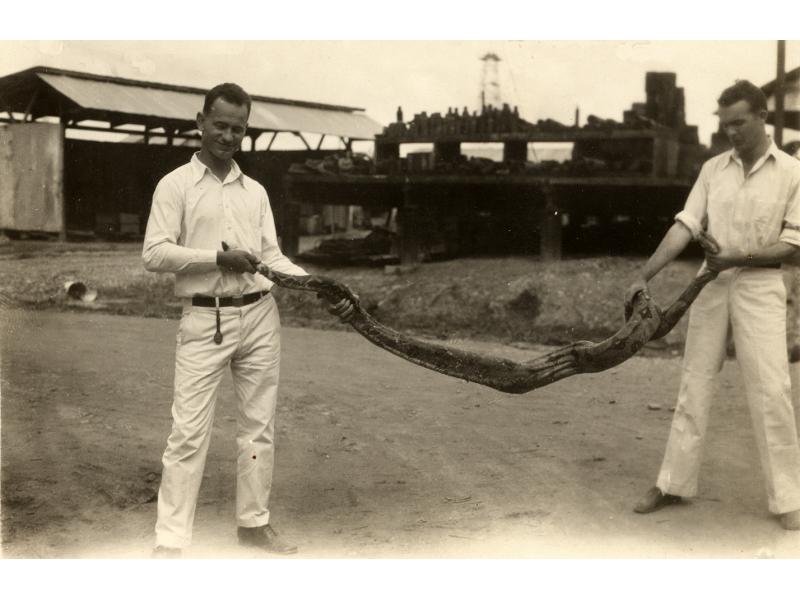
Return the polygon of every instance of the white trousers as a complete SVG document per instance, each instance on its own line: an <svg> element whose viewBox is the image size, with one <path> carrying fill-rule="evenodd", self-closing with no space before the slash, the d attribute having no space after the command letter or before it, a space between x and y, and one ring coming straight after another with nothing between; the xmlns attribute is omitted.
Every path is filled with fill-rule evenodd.
<svg viewBox="0 0 800 600"><path fill-rule="evenodd" d="M215 308L186 306L178 330L175 364L174 397L172 409L173 425L162 460L162 477L158 498L156 544L180 549L190 543L196 503L203 474L213 421L218 387L226 367L230 365L237 404L237 434L236 519L238 526L253 527L269 523L268 505L274 464L274 422L279 374L280 342L280 325L277 307L271 294L245 307L220 308L223 340L219 346L213 340L216 329Z"/></svg>
<svg viewBox="0 0 800 600"><path fill-rule="evenodd" d="M780 269L754 269L728 269L704 288L691 307L679 395L665 454L657 482L662 492L687 497L697 495L698 477L709 413L715 389L715 380L725 357L727 328L730 323L766 486L769 511L778 514L800 509L800 450L792 405L786 341L786 293Z"/></svg>

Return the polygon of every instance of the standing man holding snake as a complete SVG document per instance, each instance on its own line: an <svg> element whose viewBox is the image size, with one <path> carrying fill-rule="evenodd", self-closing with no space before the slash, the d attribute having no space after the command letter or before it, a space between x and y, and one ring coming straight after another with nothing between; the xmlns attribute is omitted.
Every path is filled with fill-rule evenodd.
<svg viewBox="0 0 800 600"><path fill-rule="evenodd" d="M172 414L173 425L162 460L163 468L158 498L155 557L177 557L190 544L194 515L212 428L218 386L226 367L230 365L237 403L237 464L235 509L239 543L282 554L297 552L297 548L277 534L270 524L269 498L273 474L275 417L280 363L280 324L277 306L270 292L272 283L256 271L260 264L293 275L308 274L281 253L267 191L257 182L243 173L233 158L245 134L251 106L250 96L237 84L225 83L210 89L196 118L201 135L201 148L187 164L167 174L159 183L154 193L143 249L143 263L148 271L175 273L175 292L184 305L177 336ZM331 312L345 319L354 308L348 299L331 306Z"/></svg>
<svg viewBox="0 0 800 600"><path fill-rule="evenodd" d="M779 150L766 133L767 104L762 89L743 79L723 91L718 100L718 120L734 148L706 161L676 221L625 294L629 303L638 292L648 294L647 282L681 253L691 240L708 234L721 248L715 255L707 251L703 268L719 275L702 290L691 306L679 394L663 462L656 483L634 507L637 513L649 513L697 494L699 471L715 379L725 357L727 329L730 322L766 486L768 507L786 530L800 530L800 451L791 399L786 342L786 296L780 263L796 254L800 245L800 162Z"/></svg>

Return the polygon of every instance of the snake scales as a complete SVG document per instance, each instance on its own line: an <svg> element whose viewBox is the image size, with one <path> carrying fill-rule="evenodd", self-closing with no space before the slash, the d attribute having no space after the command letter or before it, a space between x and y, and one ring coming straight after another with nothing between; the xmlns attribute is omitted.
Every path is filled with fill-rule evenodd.
<svg viewBox="0 0 800 600"><path fill-rule="evenodd" d="M399 332L379 322L361 307L358 297L345 284L324 276L294 276L274 271L262 264L258 271L278 286L315 293L332 304L347 298L354 304L354 310L347 321L355 330L375 345L420 366L448 375L487 386L507 393L522 394L576 374L602 371L622 363L640 350L647 342L664 336L672 329L706 284L718 275L713 272L707 271L698 275L666 310L662 310L647 294L640 293L635 296L631 306L626 308L625 324L612 336L600 342L577 341L525 362L484 356L474 352L429 343ZM700 239L701 245L707 248L708 239Z"/></svg>

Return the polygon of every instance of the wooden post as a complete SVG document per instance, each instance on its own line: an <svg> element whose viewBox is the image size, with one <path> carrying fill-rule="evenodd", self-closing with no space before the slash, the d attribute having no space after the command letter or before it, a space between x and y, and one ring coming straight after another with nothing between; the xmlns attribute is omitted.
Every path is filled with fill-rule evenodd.
<svg viewBox="0 0 800 600"><path fill-rule="evenodd" d="M403 205L399 207L398 216L398 230L400 257L401 265L415 265L419 263L420 246L418 220L419 220L419 209L412 195L411 183L406 176L403 186Z"/></svg>
<svg viewBox="0 0 800 600"><path fill-rule="evenodd" d="M784 122L785 73L785 41L779 39L777 50L777 71L776 84L774 92L775 99L774 120L774 141L779 150L782 146Z"/></svg>
<svg viewBox="0 0 800 600"><path fill-rule="evenodd" d="M434 160L437 162L441 161L446 162L454 162L458 160L460 156L460 142L456 141L454 142L449 141L445 142L434 142Z"/></svg>
<svg viewBox="0 0 800 600"><path fill-rule="evenodd" d="M505 141L503 148L503 160L506 162L524 162L527 160L528 148L528 144L527 140L514 140L510 141Z"/></svg>
<svg viewBox="0 0 800 600"><path fill-rule="evenodd" d="M381 142L375 141L375 161L378 162L386 160L398 160L400 155L400 146L398 143L390 142Z"/></svg>
<svg viewBox="0 0 800 600"><path fill-rule="evenodd" d="M296 256L299 252L300 212L300 205L292 200L292 190L291 181L288 176L284 176L284 196L282 204L281 235L281 247L282 251L286 256L291 258Z"/></svg>
<svg viewBox="0 0 800 600"><path fill-rule="evenodd" d="M539 225L540 241L540 255L542 260L547 261L557 261L561 259L562 253L562 236L561 215L558 208L557 195L551 186L545 185L542 189L544 196L544 206L540 213Z"/></svg>

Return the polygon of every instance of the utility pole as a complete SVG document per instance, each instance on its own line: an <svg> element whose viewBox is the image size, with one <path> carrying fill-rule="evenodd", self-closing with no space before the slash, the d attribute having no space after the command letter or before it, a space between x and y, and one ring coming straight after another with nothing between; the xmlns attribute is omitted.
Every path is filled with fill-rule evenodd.
<svg viewBox="0 0 800 600"><path fill-rule="evenodd" d="M778 148L782 148L782 143L784 123L785 74L785 40L778 40L777 45L777 71L776 84L774 94L775 98L774 121L774 142Z"/></svg>

